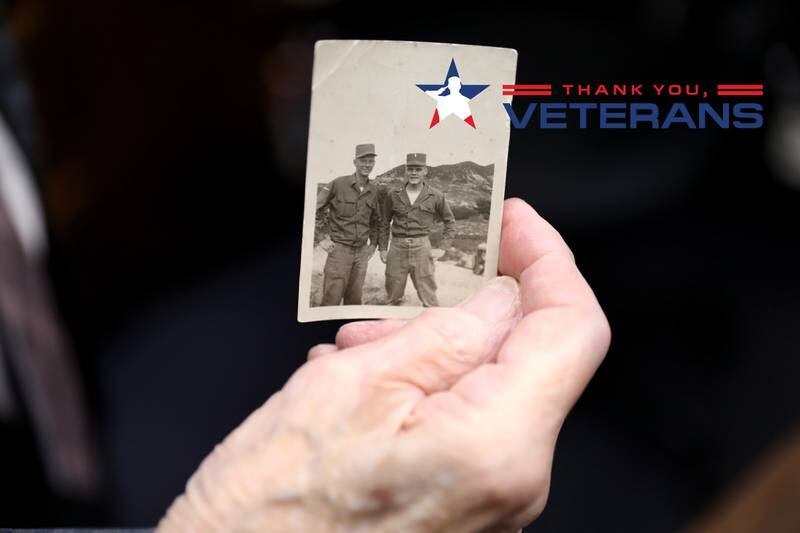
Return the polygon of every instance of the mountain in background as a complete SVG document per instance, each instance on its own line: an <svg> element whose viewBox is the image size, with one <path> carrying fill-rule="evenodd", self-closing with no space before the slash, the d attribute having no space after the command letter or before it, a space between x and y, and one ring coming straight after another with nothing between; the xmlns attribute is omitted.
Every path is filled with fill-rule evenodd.
<svg viewBox="0 0 800 533"><path fill-rule="evenodd" d="M454 246L472 254L479 243L486 241L491 204L494 168L494 164L482 166L470 161L429 167L426 182L435 189L445 194L456 221ZM391 187L402 186L405 182L405 165L399 165L379 175L373 181L382 192ZM441 224L437 223L437 227L431 234L432 243L437 244L441 236ZM317 192L327 187L328 183L319 183Z"/></svg>
<svg viewBox="0 0 800 533"><path fill-rule="evenodd" d="M477 209L481 206L486 206L490 205L494 170L494 164L482 166L470 161L429 167L426 180L429 185L445 194L451 207L457 207L459 211L465 209ZM399 165L376 177L375 183L381 186L401 186L405 181L405 165Z"/></svg>

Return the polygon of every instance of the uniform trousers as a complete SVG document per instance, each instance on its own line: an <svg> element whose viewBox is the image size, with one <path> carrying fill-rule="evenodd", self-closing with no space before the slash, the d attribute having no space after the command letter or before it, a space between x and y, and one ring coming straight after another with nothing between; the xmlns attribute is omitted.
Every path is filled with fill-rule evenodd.
<svg viewBox="0 0 800 533"><path fill-rule="evenodd" d="M344 305L362 305L362 291L370 256L369 252L372 247L368 244L354 247L337 242L328 254L324 269L322 306L340 305L343 301Z"/></svg>
<svg viewBox="0 0 800 533"><path fill-rule="evenodd" d="M431 307L438 306L438 301L436 293L437 287L435 279L435 267L430 240L428 236L416 237L396 237L392 236L387 258L385 282L388 299L390 304L395 305L401 304L409 274L420 299L424 307Z"/></svg>

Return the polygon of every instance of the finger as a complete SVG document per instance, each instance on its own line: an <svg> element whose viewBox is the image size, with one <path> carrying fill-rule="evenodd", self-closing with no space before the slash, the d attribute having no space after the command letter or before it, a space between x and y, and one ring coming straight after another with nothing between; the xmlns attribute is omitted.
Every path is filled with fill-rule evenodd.
<svg viewBox="0 0 800 533"><path fill-rule="evenodd" d="M592 290L576 266L573 255L559 234L527 204L520 200L507 201L503 224L504 234L501 240L501 257L507 260L502 264L519 278L525 316L498 354L498 361L518 368L516 387L533 392L538 398L547 397L552 407L565 416L584 389L604 357L610 342L610 329L606 318Z"/></svg>
<svg viewBox="0 0 800 533"><path fill-rule="evenodd" d="M378 339L387 335L397 330L408 322L406 320L392 319L393 320L367 321L361 321L353 322L343 325L337 333L335 342L338 349L345 349Z"/></svg>
<svg viewBox="0 0 800 533"><path fill-rule="evenodd" d="M556 431L604 357L610 341L610 332L608 323L591 289L576 267L572 254L560 235L525 202L519 199L506 201L504 209L499 270L519 279L524 316L497 354L498 368L477 373L457 385L453 390L476 401L492 401L498 396L486 392L500 390L515 397L533 415L525 419L538 420L531 409L546 411Z"/></svg>
<svg viewBox="0 0 800 533"><path fill-rule="evenodd" d="M325 343L327 344L320 344L316 345L309 350L306 358L310 361L317 358L328 354L337 352L340 349L334 344Z"/></svg>
<svg viewBox="0 0 800 533"><path fill-rule="evenodd" d="M521 199L508 199L504 205L499 261L499 269L502 274L509 275L519 280L522 285L523 308L526 314L540 308L567 305L584 305L597 304L594 295L578 273L573 254L558 232L529 205ZM527 283L523 283L523 273L534 269L540 275L527 277Z"/></svg>
<svg viewBox="0 0 800 533"><path fill-rule="evenodd" d="M463 376L477 366L494 359L500 345L519 319L521 312L518 286L515 280L507 277L493 279L459 307L428 309L418 318L408 322L395 331L377 340L351 348L347 353L349 357L358 358L369 372L386 380L408 384L421 389L426 395L448 389Z"/></svg>

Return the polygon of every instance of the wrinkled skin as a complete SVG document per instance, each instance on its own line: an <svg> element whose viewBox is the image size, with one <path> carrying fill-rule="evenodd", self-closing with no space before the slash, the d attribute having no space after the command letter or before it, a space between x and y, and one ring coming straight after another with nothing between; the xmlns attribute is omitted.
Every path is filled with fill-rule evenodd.
<svg viewBox="0 0 800 533"><path fill-rule="evenodd" d="M592 292L575 265L574 258L557 232L520 199L505 203L499 269L506 277L496 279L458 308L426 310L417 320L355 322L341 328L334 344L313 347L308 360L283 387L222 442L200 466L158 527L160 532L182 531L455 532L516 531L540 515L547 498L554 447L563 420L603 359L611 337L608 323Z"/></svg>

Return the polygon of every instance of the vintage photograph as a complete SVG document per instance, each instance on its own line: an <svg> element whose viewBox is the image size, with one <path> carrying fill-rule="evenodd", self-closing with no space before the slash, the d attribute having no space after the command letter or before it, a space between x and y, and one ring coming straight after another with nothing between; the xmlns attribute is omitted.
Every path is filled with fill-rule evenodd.
<svg viewBox="0 0 800 533"><path fill-rule="evenodd" d="M423 43L355 41L321 41L316 45L308 154L298 317L302 321L347 318L411 318L427 307L457 305L495 274L510 125L501 105L511 97L501 95L503 83L513 83L517 53L508 49Z"/></svg>

